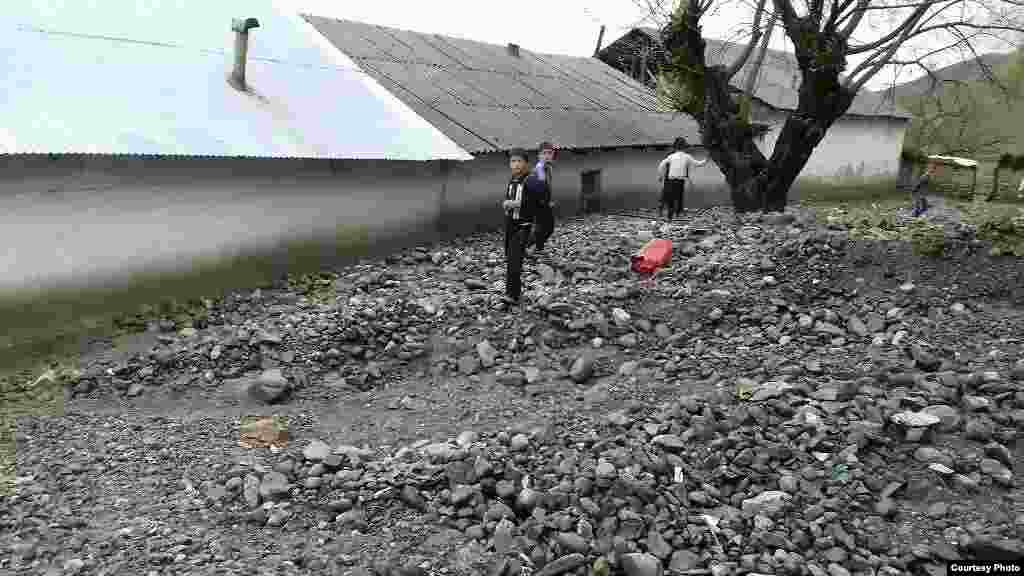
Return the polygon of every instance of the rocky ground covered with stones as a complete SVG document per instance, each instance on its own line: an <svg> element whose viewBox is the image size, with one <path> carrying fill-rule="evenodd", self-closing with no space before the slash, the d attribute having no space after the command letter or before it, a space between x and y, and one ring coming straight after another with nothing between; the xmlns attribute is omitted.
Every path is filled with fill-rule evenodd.
<svg viewBox="0 0 1024 576"><path fill-rule="evenodd" d="M80 374L67 382L65 415L19 421L16 493L0 499L1 570L16 574L108 574L615 575L855 575L942 574L949 560L1024 561L1024 487L1019 476L1024 425L1024 265L1014 259L988 257L984 246L963 233L959 248L943 259L916 257L905 244L851 241L842 227L824 227L807 212L742 216L719 210L690 215L668 228L644 218L606 216L562 223L550 255L527 264L525 302L519 309L502 309L503 266L497 234L414 250L337 271L306 294L287 284L207 301L208 319L188 327L159 322L129 345L101 346L81 359ZM648 285L628 271L629 255L655 235L674 240L674 265ZM279 424L243 424L247 415L279 416Z"/></svg>

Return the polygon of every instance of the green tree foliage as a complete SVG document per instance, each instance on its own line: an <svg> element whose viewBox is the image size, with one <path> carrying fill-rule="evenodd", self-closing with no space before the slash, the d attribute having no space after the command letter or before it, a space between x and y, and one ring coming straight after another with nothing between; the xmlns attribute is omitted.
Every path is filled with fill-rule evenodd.
<svg viewBox="0 0 1024 576"><path fill-rule="evenodd" d="M1007 64L993 70L996 82L965 81L938 78L930 91L920 95L898 96L899 104L915 115L906 135L906 146L929 153L993 159L1003 151L1016 149L1024 143L1024 51L1019 51Z"/></svg>
<svg viewBox="0 0 1024 576"><path fill-rule="evenodd" d="M963 84L957 83L947 85L934 95L903 99L901 104L915 116L906 134L906 142L908 146L937 154L971 157L992 157L1007 147L1013 145L1017 138L1013 131L999 127L999 118L1011 118L1017 114L1024 113L1024 107L1019 103L1008 101L999 94L996 87L981 83Z"/></svg>

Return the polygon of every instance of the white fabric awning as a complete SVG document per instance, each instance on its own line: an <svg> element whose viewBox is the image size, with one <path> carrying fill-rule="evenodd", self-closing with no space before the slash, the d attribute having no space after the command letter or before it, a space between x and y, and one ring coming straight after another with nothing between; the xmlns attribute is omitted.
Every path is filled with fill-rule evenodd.
<svg viewBox="0 0 1024 576"><path fill-rule="evenodd" d="M977 168L978 162L974 160L951 156L931 155L927 159L946 164L950 164L966 168Z"/></svg>

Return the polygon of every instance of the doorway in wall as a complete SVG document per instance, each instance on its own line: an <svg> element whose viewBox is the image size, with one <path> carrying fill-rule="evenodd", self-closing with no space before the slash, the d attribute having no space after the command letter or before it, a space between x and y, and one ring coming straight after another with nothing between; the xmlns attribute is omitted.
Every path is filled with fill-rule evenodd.
<svg viewBox="0 0 1024 576"><path fill-rule="evenodd" d="M594 213L600 211L601 181L601 170L590 170L581 173L581 193L580 204L581 212L585 214Z"/></svg>

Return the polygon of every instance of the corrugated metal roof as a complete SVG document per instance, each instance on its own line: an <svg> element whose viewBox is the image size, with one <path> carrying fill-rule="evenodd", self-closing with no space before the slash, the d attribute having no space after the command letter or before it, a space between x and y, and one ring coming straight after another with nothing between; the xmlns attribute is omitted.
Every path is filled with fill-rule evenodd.
<svg viewBox="0 0 1024 576"><path fill-rule="evenodd" d="M596 59L538 54L521 48L519 57L508 55L506 47L438 35L418 33L350 21L304 16L322 35L410 107L467 150L474 153L535 146L545 139L567 148L592 148L670 144L676 137L698 138L697 124L683 115L666 113L658 108L656 97L648 89Z"/></svg>
<svg viewBox="0 0 1024 576"><path fill-rule="evenodd" d="M793 110L797 107L800 70L794 54L777 50L768 50L757 80L753 96L769 106L784 110ZM862 90L857 95L848 111L848 115L912 118L911 114L897 106L882 94ZM714 39L705 39L705 57L710 64L732 63L742 52L746 45ZM656 46L661 47L660 30L639 26L604 48L602 55L624 50L628 52L638 41L637 34L648 37ZM752 55L733 79L733 86L741 88L755 60ZM665 57L659 48L653 53L656 58Z"/></svg>
<svg viewBox="0 0 1024 576"><path fill-rule="evenodd" d="M51 0L25 0L0 7L0 53L5 87L0 96L0 154L60 153L422 160L472 158L467 152L370 78L298 16L277 10L271 0L226 1L176 0L114 0L56 3ZM225 81L232 65L232 17L256 17L262 25L251 32L247 80L253 93L244 95Z"/></svg>

